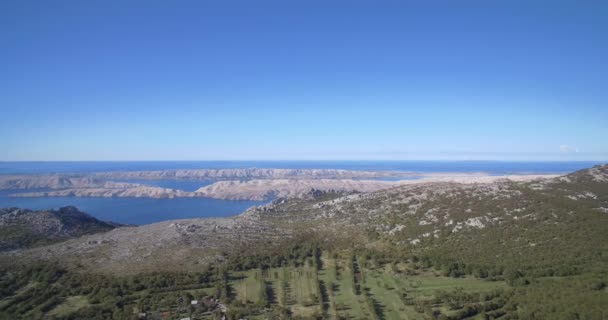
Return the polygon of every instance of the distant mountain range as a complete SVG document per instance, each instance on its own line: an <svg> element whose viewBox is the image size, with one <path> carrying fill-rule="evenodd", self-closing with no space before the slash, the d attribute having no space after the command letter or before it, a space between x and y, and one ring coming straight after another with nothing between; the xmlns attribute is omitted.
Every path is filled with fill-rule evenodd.
<svg viewBox="0 0 608 320"><path fill-rule="evenodd" d="M299 197L306 194L311 190L318 190L323 192L364 193L382 190L405 184L416 184L422 182L445 182L449 181L464 183L490 182L500 179L508 179L516 181L553 177L556 175L490 175L486 173L429 173L425 174L383 171L377 172L341 170L331 169L202 169L200 170L181 170L116 172L85 174L59 174L0 176L0 189L13 190L11 197L106 197L169 198L190 198L197 197L230 200L267 200L279 197ZM212 180L216 182L193 191L187 191L135 183L114 181L108 179L134 181L150 179L155 180L171 179ZM16 192L31 189L43 189L30 192Z"/></svg>

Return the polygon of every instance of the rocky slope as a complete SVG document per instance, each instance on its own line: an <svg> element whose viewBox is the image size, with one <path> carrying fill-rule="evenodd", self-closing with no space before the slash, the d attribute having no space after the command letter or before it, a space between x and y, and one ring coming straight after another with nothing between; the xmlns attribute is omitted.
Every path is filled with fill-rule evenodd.
<svg viewBox="0 0 608 320"><path fill-rule="evenodd" d="M59 260L68 265L77 265L81 268L98 272L119 273L123 274L164 270L179 271L196 271L203 265L220 260L246 246L256 246L260 248L269 248L290 238L291 230L278 228L267 221L254 219L244 216L225 218L190 219L166 221L137 227L120 227L105 233L99 233L79 238L75 238L48 246L21 251L9 252L14 258Z"/></svg>
<svg viewBox="0 0 608 320"><path fill-rule="evenodd" d="M103 222L81 211L74 207L66 207L56 210L50 210L34 211L25 209L13 208L8 208L0 209L0 251L15 249L67 239L93 233L109 231L113 229L118 225L111 223Z"/></svg>
<svg viewBox="0 0 608 320"><path fill-rule="evenodd" d="M506 264L522 263L521 256L536 257L533 262L539 265L542 260L542 268L551 269L553 265L560 265L565 260L581 269L593 267L585 261L595 261L608 250L608 235L605 231L608 227L608 164L580 171L557 178L526 182L518 182L503 180L482 184L478 183L466 184L452 182L412 184L372 193L351 195L320 201L308 201L295 199L283 200L249 210L244 214L259 219L273 219L287 225L293 224L321 231L344 230L357 230L366 241L389 243L423 254L435 255L469 264L473 263L490 265L499 260Z"/></svg>
<svg viewBox="0 0 608 320"><path fill-rule="evenodd" d="M326 179L304 180L272 179L274 180L225 181L221 181L198 189L195 193L199 196L222 199L239 200L264 200L275 197L285 198L300 197L306 194L311 190L317 190L325 192L331 192L329 191L350 193L357 192L370 192L393 187L400 184L398 181L353 180L340 180Z"/></svg>
<svg viewBox="0 0 608 320"><path fill-rule="evenodd" d="M83 188L102 187L106 188L119 187L124 188L136 186L136 184L113 182L108 182L102 179L89 176L76 176L49 174L47 175L0 175L0 190L38 189L54 189L77 188Z"/></svg>
<svg viewBox="0 0 608 320"><path fill-rule="evenodd" d="M167 198L190 197L194 197L199 196L194 193L173 189L149 186L135 185L132 187L123 188L119 187L102 187L80 188L51 191L29 192L10 194L11 197L96 197L104 197L108 198L113 197L155 198Z"/></svg>
<svg viewBox="0 0 608 320"><path fill-rule="evenodd" d="M440 226L463 225L462 229L466 227L465 220L487 220L489 224L500 224L501 218L492 219L491 216L507 216L514 220L525 218L534 219L538 208L525 205L530 197L550 197L554 200L576 206L579 208L588 207L603 213L603 206L608 206L608 165L602 165L554 178L516 181L508 179L496 179L486 183L464 183L455 181L423 182L412 182L390 189L364 194L349 195L321 202L302 201L295 199L286 199L263 206L253 208L245 214L252 214L262 212L264 216L273 215L281 217L296 211L299 217L313 220L329 218L345 223L372 222L378 218L397 217L403 222L410 220L420 226ZM485 224L473 223L477 227L483 228ZM451 218L457 218L463 221L458 221Z"/></svg>
<svg viewBox="0 0 608 320"><path fill-rule="evenodd" d="M547 175L492 176L480 174L446 174L444 175L434 175L414 180L385 181L373 180L350 180L322 179L308 180L302 179L294 180L282 179L238 181L222 181L200 188L195 192L197 196L201 196L221 199L240 200L264 200L272 198L295 198L304 196L311 190L326 192L359 193L368 193L404 185L419 184L435 182L483 183L489 183L500 180L521 181L527 181L551 177Z"/></svg>

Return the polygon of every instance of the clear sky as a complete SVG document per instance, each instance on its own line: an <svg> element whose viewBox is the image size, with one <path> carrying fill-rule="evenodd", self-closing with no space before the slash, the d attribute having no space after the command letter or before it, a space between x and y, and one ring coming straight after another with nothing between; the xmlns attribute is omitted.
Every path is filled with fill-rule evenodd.
<svg viewBox="0 0 608 320"><path fill-rule="evenodd" d="M189 160L262 159L401 159L608 160L608 1L300 1L53 1L5 0L0 2L0 160Z"/></svg>

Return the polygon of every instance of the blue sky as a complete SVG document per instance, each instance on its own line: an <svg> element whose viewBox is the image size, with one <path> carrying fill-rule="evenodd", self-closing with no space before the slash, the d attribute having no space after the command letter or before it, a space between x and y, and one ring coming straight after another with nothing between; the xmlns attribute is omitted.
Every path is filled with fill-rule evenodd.
<svg viewBox="0 0 608 320"><path fill-rule="evenodd" d="M213 160L236 159L369 159L608 160L608 4L604 1L401 1L18 1L0 2L0 160Z"/></svg>

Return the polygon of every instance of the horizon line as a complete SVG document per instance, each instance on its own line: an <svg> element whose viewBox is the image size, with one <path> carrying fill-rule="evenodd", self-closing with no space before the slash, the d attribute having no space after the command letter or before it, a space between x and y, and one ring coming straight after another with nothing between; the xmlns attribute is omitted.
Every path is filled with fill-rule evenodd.
<svg viewBox="0 0 608 320"><path fill-rule="evenodd" d="M585 159L570 160L558 159L508 159L184 159L180 160L164 159L157 160L145 159L133 159L125 160L116 159L112 160L0 160L0 163L33 162L421 162L482 162L608 162L608 159L603 160Z"/></svg>

